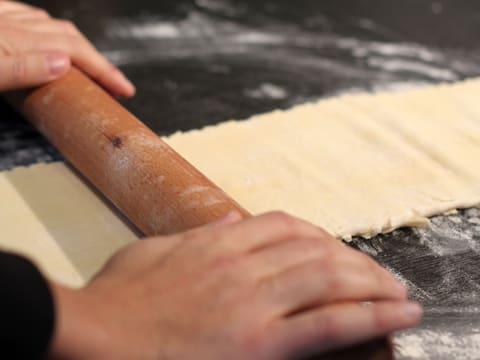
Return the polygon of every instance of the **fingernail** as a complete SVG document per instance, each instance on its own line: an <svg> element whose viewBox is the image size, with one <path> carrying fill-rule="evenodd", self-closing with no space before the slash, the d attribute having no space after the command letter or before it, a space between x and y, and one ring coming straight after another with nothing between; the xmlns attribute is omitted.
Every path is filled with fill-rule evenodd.
<svg viewBox="0 0 480 360"><path fill-rule="evenodd" d="M407 318L408 317L410 319L416 319L420 317L423 311L421 306L417 303L409 303L405 305L404 304L403 312Z"/></svg>
<svg viewBox="0 0 480 360"><path fill-rule="evenodd" d="M68 68L69 68L70 64L70 60L65 54L56 52L52 52L47 55L47 59L49 70L50 75L53 77L57 77L65 73Z"/></svg>
<svg viewBox="0 0 480 360"><path fill-rule="evenodd" d="M226 214L217 220L218 223L225 224L230 224L238 221L241 220L241 216L239 212L234 210L230 211Z"/></svg>

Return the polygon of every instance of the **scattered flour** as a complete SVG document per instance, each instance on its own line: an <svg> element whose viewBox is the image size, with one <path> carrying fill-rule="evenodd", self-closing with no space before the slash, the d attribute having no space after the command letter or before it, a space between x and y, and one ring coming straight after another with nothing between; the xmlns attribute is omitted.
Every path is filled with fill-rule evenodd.
<svg viewBox="0 0 480 360"><path fill-rule="evenodd" d="M459 80L470 74L480 74L479 61L466 60L463 53L453 50L441 51L413 43L402 43L383 41L371 41L328 33L311 32L299 26L271 23L267 26L254 26L231 19L233 15L243 11L240 6L234 6L228 2L217 0L195 0L199 9L192 9L185 18L178 20L165 19L159 16L108 19L105 25L109 48L104 50L104 54L117 64L139 63L171 57L185 57L218 54L232 55L243 54L262 60L267 57L269 61L278 61L296 68L316 68L346 76L345 74L366 79L385 77L384 84L407 79L424 80L428 82L451 81ZM384 31L369 19L362 19L357 26ZM122 39L131 47L131 40L137 40L143 49L141 56L138 55L138 48L126 49ZM349 57L355 60L344 64L341 59ZM117 49L110 47L116 41L120 41ZM332 21L322 15L322 23ZM431 9L438 9L440 5L433 3Z"/></svg>
<svg viewBox="0 0 480 360"><path fill-rule="evenodd" d="M429 247L433 253L442 256L455 254L470 250L480 253L480 243L476 240L480 235L478 227L472 227L468 224L475 224L480 223L480 218L477 216L479 209L469 209L464 212L467 219L464 223L459 216L454 214L446 216L437 216L432 218L430 226L426 228L420 228L414 229L423 244Z"/></svg>
<svg viewBox="0 0 480 360"><path fill-rule="evenodd" d="M368 64L373 67L377 67L392 72L411 72L423 75L430 78L434 78L445 81L452 81L459 80L459 76L451 70L430 65L416 61L393 59L388 59L376 57L370 57L368 60Z"/></svg>
<svg viewBox="0 0 480 360"><path fill-rule="evenodd" d="M263 83L258 87L253 89L249 89L245 90L245 95L248 97L258 99L270 99L277 100L287 98L288 94L287 90L277 85L272 84L268 83Z"/></svg>
<svg viewBox="0 0 480 360"><path fill-rule="evenodd" d="M465 334L462 336L449 332L439 332L427 330L416 330L411 333L400 334L394 339L396 355L406 360L413 360L417 359L428 360L435 360L439 358L446 359L479 360L480 356L480 332L476 330L469 334Z"/></svg>

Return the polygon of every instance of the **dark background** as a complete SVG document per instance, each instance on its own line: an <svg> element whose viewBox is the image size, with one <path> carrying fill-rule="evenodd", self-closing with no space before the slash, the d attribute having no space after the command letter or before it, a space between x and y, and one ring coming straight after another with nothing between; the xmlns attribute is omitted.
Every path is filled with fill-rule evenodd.
<svg viewBox="0 0 480 360"><path fill-rule="evenodd" d="M83 1L50 0L29 2L45 8L53 15L71 19L110 59L121 67L137 86L138 96L121 102L160 135L195 128L230 119L243 119L255 114L345 92L391 90L428 83L457 81L480 74L480 2L472 0L427 1L423 0L314 0L286 1L234 0L160 1L149 0ZM355 240L354 245L377 259L411 287L411 297L425 304L425 320L418 328L396 335L397 359L480 359L480 211L471 208L455 215L434 217L431 227L423 229L403 229L368 240ZM0 108L0 169L61 159L60 155L32 128L1 103Z"/></svg>

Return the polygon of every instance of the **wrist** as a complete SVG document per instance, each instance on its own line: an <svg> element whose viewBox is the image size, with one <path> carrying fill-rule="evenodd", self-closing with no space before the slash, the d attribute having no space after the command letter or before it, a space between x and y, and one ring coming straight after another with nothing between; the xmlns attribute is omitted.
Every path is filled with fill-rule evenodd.
<svg viewBox="0 0 480 360"><path fill-rule="evenodd" d="M49 349L48 358L55 360L61 360L92 359L97 358L98 350L102 348L100 344L104 341L106 337L100 325L100 321L95 315L95 305L82 290L73 289L56 283L50 283L55 305L55 322L54 331Z"/></svg>

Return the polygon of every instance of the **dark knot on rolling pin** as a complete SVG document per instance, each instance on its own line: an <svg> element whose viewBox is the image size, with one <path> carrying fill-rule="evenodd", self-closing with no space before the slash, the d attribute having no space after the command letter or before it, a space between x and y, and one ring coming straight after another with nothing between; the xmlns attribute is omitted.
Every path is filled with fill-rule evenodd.
<svg viewBox="0 0 480 360"><path fill-rule="evenodd" d="M105 134L104 135L108 140L113 147L119 149L122 147L123 143L122 137L114 135L112 136Z"/></svg>
<svg viewBox="0 0 480 360"><path fill-rule="evenodd" d="M122 143L122 139L119 137L113 137L115 138L111 139L111 143L114 147L119 148L121 147Z"/></svg>

